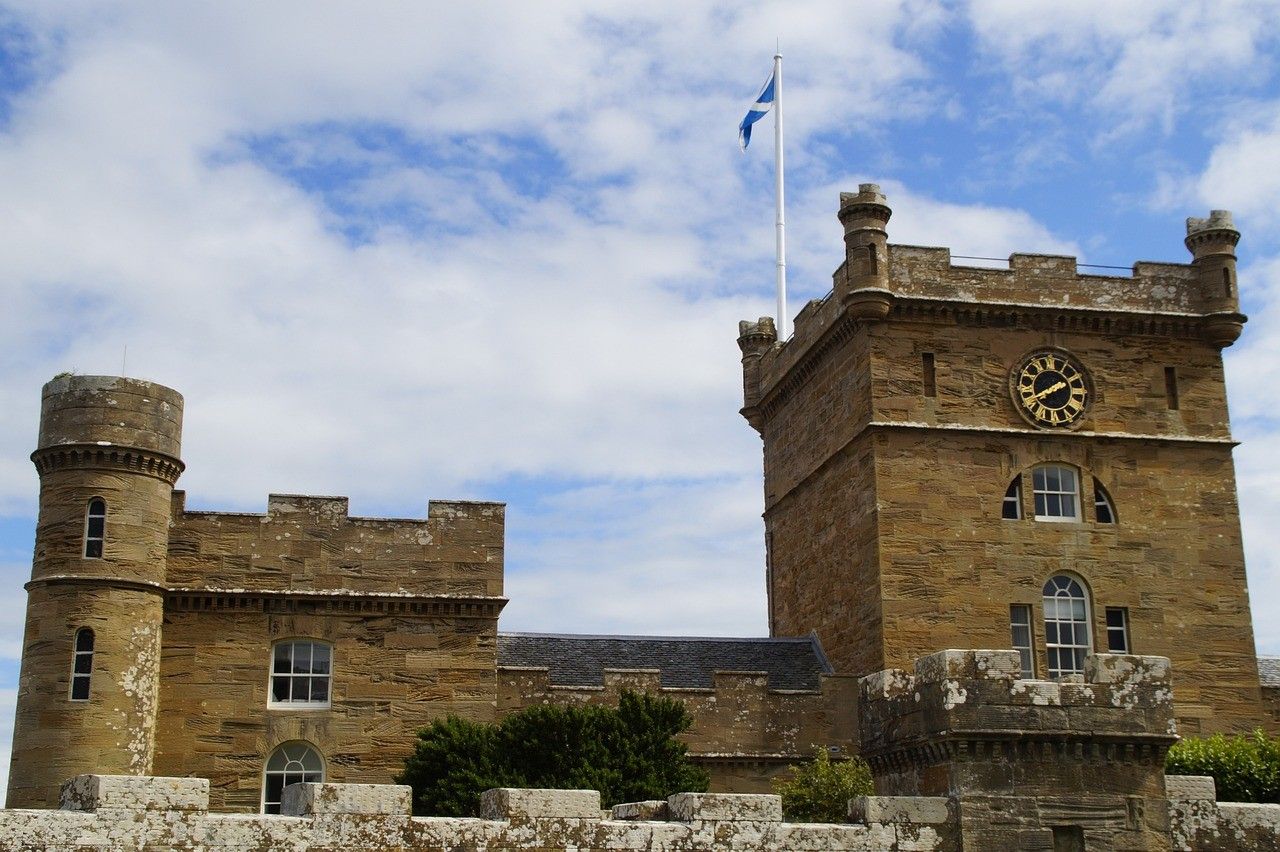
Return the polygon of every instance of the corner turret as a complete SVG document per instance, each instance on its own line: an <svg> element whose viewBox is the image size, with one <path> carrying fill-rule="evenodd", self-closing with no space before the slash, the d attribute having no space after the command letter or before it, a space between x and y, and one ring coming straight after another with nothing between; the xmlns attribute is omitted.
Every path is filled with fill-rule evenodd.
<svg viewBox="0 0 1280 852"><path fill-rule="evenodd" d="M1185 245L1193 257L1192 265L1196 271L1208 311L1204 327L1205 338L1213 345L1222 348L1231 345L1241 334L1245 318L1240 312L1235 250L1241 235L1234 225L1231 212L1226 210L1212 210L1208 218L1187 217Z"/></svg>
<svg viewBox="0 0 1280 852"><path fill-rule="evenodd" d="M762 317L756 322L740 321L738 344L742 354L744 394L744 406L740 413L755 426L754 418L757 404L760 398L760 386L759 377L761 356L776 344L778 337L774 321L771 317Z"/></svg>
<svg viewBox="0 0 1280 852"><path fill-rule="evenodd" d="M836 292L840 302L857 319L878 320L887 315L893 297L889 289L887 223L893 213L877 183L860 184L858 193L841 193L838 217L844 227L846 254L843 276L837 276Z"/></svg>

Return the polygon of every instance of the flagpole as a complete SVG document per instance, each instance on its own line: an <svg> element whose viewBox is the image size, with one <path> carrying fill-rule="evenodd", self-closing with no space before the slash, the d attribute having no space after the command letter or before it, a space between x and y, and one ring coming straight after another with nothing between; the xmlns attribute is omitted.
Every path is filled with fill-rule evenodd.
<svg viewBox="0 0 1280 852"><path fill-rule="evenodd" d="M775 147L776 211L776 264L777 286L777 331L779 340L785 340L789 337L786 298L785 228L784 207L782 83L781 52L774 55L774 78Z"/></svg>

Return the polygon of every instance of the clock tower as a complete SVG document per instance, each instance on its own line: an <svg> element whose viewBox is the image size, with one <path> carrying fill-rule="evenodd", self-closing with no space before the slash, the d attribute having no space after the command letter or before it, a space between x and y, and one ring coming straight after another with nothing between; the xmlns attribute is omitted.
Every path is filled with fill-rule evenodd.
<svg viewBox="0 0 1280 852"><path fill-rule="evenodd" d="M1182 733L1252 729L1263 717L1241 539L1221 350L1241 334L1234 250L1239 234L1225 210L1186 223L1191 264L1137 262L1128 275L1083 272L1072 257L1014 254L1002 270L957 265L946 248L889 245L890 206L876 184L840 196L846 253L829 294L798 313L793 338L779 342L770 318L740 324L746 418L763 438L770 631L777 636L816 632L838 672L858 675L907 664L917 657L945 648L1017 648L1026 678L1070 678L1093 650L1170 656L1178 720Z"/></svg>

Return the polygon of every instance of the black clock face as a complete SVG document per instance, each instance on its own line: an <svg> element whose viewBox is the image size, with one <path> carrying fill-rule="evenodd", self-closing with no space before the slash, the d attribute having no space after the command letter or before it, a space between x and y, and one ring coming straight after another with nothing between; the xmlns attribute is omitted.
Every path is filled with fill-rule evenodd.
<svg viewBox="0 0 1280 852"><path fill-rule="evenodd" d="M1026 359L1015 374L1013 388L1015 401L1026 415L1038 426L1068 426L1077 421L1083 413L1089 396L1089 387L1083 367L1072 357L1063 353L1053 351L1036 353Z"/></svg>

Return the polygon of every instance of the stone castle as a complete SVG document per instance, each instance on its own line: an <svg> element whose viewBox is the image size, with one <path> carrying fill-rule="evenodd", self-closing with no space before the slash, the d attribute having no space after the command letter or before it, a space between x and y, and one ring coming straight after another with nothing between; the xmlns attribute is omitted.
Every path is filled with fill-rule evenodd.
<svg viewBox="0 0 1280 852"><path fill-rule="evenodd" d="M1187 221L1191 264L1137 262L1130 276L1081 275L1074 258L1013 254L1007 270L955 266L947 249L890 245L888 199L869 183L840 198L847 253L828 295L801 310L792 339L779 341L770 318L740 325L746 418L763 439L770 638L676 638L503 633L503 504L433 500L423 520L349 517L345 498L271 495L264 514L188 511L179 490L182 396L167 387L124 377L59 376L45 386L35 463L42 482L7 805L12 808L56 808L63 780L82 775L204 778L203 807L224 811L287 811L291 784L388 784L400 769L419 726L449 712L484 721L535 703L612 702L621 688L656 690L683 700L694 716L690 752L711 771L715 793L754 793L816 747L868 756L884 794L942 796L997 770L946 766L943 731L926 729L908 746L893 685L878 675L951 647L1013 648L999 663L1004 692L1054 707L1112 653L1172 660L1172 703L1136 759L1157 767L1176 725L1184 734L1280 728L1280 664L1254 655L1221 354L1241 333L1234 249L1239 236L1226 212ZM1163 772L1114 780L1164 814ZM1056 743L1090 744L1084 710L1055 719ZM1014 753L1021 747L1007 720L997 740Z"/></svg>

